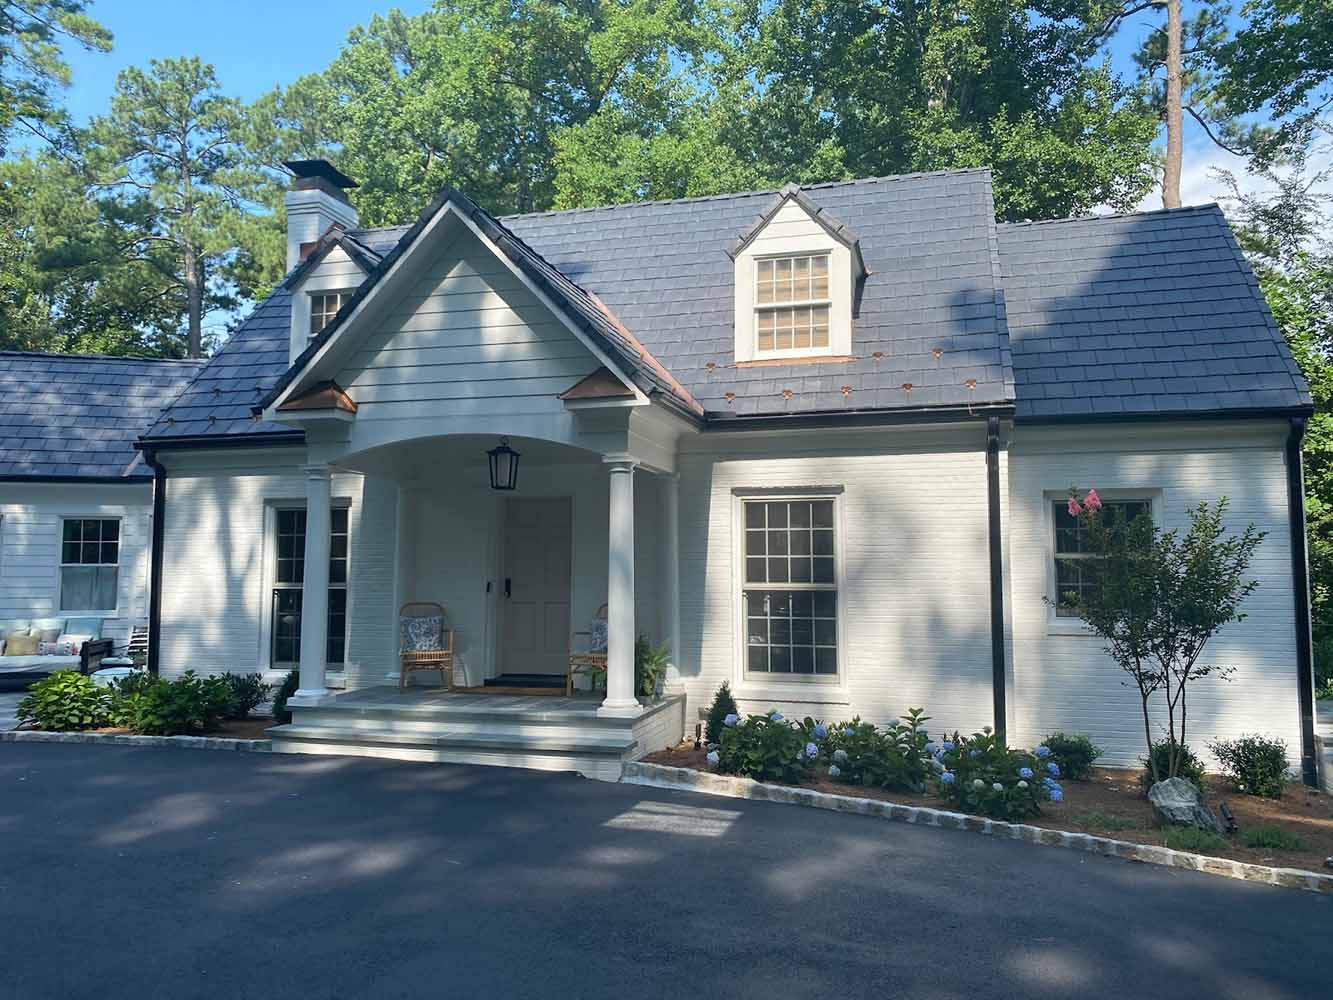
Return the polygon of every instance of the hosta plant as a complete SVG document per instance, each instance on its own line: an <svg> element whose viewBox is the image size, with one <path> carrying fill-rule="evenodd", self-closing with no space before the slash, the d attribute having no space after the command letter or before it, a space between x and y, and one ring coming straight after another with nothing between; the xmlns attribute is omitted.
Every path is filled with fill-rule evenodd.
<svg viewBox="0 0 1333 1000"><path fill-rule="evenodd" d="M51 731L67 731L99 727L107 724L111 698L108 692L94 684L91 678L72 670L58 670L33 685L25 698L19 703L16 714L20 722L33 728Z"/></svg>
<svg viewBox="0 0 1333 1000"><path fill-rule="evenodd" d="M1062 801L1064 791L1059 783L1060 771L1048 747L1041 745L1030 751L1008 748L987 728L966 738L955 733L954 738L929 745L936 762L936 791L961 810L1004 820L1016 820L1039 814L1042 801Z"/></svg>

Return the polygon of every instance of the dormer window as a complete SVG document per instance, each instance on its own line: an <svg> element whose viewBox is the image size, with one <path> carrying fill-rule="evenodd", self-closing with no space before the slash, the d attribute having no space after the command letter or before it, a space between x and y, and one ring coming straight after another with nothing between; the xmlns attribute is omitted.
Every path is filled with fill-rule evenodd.
<svg viewBox="0 0 1333 1000"><path fill-rule="evenodd" d="M344 291L314 293L310 295L310 327L309 334L311 338L317 336L334 317L345 302L350 298L351 292Z"/></svg>
<svg viewBox="0 0 1333 1000"><path fill-rule="evenodd" d="M798 355L827 350L830 345L830 323L832 304L830 293L830 254L756 259L755 310L756 356Z"/></svg>

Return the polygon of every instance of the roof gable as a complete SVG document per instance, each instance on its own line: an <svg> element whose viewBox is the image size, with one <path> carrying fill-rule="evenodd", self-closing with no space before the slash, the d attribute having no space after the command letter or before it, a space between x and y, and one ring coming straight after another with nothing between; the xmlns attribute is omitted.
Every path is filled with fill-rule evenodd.
<svg viewBox="0 0 1333 1000"><path fill-rule="evenodd" d="M740 234L727 252L733 259L742 254L777 217L789 203L795 205L812 221L825 231L831 239L849 248L852 253L856 277L862 277L866 271L865 263L861 255L860 242L851 229L809 198L798 185L790 184L780 190L777 195L754 222Z"/></svg>

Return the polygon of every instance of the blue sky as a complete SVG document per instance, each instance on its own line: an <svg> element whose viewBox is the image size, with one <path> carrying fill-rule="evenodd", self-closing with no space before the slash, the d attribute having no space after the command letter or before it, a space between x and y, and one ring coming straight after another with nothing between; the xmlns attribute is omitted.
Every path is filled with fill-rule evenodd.
<svg viewBox="0 0 1333 1000"><path fill-rule="evenodd" d="M351 27L367 22L373 13L396 8L414 14L431 7L430 0L401 0L397 4L326 0L313 4L294 4L271 0L93 0L89 12L112 31L116 39L112 53L68 52L74 79L65 101L77 119L82 120L106 110L117 72L129 66L144 66L150 58L197 55L214 66L224 91L249 101L274 87L324 67L336 54ZM1239 170L1241 161L1213 147L1191 121L1186 123L1186 164L1182 185L1183 201L1193 203L1214 200L1220 187L1208 174L1214 165ZM1145 12L1120 31L1109 49L1114 65L1125 73L1133 72L1131 54L1156 20ZM1159 196L1154 193L1144 200L1143 208L1160 207Z"/></svg>

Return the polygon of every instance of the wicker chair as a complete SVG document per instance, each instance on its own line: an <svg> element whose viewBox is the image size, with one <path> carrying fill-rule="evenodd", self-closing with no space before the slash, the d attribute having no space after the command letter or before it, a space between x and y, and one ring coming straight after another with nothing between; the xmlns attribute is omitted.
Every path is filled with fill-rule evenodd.
<svg viewBox="0 0 1333 1000"><path fill-rule="evenodd" d="M603 604L596 613L594 620L601 623L601 649L594 648L600 643L592 630L577 632L573 634L589 637L589 648L586 652L571 653L566 680L566 696L572 696L575 674L587 673L591 675L592 685L595 691L597 676L605 677L607 666L607 653L605 644L607 605Z"/></svg>
<svg viewBox="0 0 1333 1000"><path fill-rule="evenodd" d="M404 605L400 612L399 626L400 636L400 690L405 689L409 673L421 670L440 671L442 685L454 691L453 674L454 659L453 642L453 630L444 625L445 608L435 602L413 602Z"/></svg>

